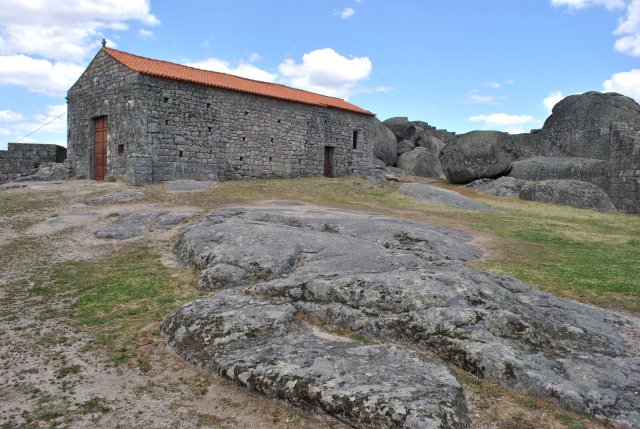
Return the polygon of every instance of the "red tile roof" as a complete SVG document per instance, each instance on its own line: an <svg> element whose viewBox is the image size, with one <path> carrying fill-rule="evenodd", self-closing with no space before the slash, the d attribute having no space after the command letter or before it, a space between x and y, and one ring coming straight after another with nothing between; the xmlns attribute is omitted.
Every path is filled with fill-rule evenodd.
<svg viewBox="0 0 640 429"><path fill-rule="evenodd" d="M103 50L119 62L131 69L142 74L198 84L235 91L317 106L335 108L372 116L372 113L341 99L292 88L282 85L253 80L219 72L208 71L164 61L146 58L110 48L103 48Z"/></svg>

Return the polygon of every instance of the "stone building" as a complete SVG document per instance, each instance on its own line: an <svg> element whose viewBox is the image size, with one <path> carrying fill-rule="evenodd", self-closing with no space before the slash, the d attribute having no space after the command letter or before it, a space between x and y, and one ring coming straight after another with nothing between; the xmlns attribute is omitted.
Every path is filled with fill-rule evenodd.
<svg viewBox="0 0 640 429"><path fill-rule="evenodd" d="M373 135L373 114L343 100L283 86L146 58L105 47L101 49L80 78L68 91L68 140L69 160L76 176L94 179L125 180L135 184L180 179L216 180L326 175L330 177L352 173L367 175L372 167Z"/></svg>

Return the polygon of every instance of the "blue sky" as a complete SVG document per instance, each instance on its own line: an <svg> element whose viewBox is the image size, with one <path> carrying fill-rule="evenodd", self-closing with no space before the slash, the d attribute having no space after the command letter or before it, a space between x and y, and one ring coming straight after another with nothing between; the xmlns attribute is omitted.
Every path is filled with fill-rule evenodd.
<svg viewBox="0 0 640 429"><path fill-rule="evenodd" d="M450 0L446 1L318 0L207 0L84 0L0 0L0 150L52 119L52 123L22 141L66 144L65 93L100 48L100 39L107 38L111 47L140 55L271 81L340 97L376 113L381 120L394 116L405 116L460 133L476 129L496 129L517 133L541 126L554 102L567 95L593 90L614 90L640 100L640 0Z"/></svg>

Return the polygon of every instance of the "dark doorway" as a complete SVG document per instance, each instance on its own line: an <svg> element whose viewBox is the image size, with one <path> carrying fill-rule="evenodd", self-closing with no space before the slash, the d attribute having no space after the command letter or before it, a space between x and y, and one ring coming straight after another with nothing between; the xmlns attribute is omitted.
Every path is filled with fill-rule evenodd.
<svg viewBox="0 0 640 429"><path fill-rule="evenodd" d="M107 172L107 145L108 125L107 116L99 117L94 120L95 131L94 146L94 180L99 181L104 180Z"/></svg>
<svg viewBox="0 0 640 429"><path fill-rule="evenodd" d="M325 146L324 151L324 177L334 177L334 166L333 159L334 147Z"/></svg>

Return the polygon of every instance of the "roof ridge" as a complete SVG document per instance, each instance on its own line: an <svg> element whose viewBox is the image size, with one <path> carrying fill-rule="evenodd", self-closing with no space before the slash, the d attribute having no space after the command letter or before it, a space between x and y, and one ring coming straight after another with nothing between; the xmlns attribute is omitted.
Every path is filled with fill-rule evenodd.
<svg viewBox="0 0 640 429"><path fill-rule="evenodd" d="M291 87L280 83L269 82L238 76L233 74L210 70L202 69L195 67L164 60L155 59L139 55L108 47L101 48L114 59L128 68L140 73L175 80L180 80L215 87L258 95L306 104L316 105L322 107L331 107L373 116L374 114L341 98L317 93L301 89ZM317 100L313 101L297 99L291 95L267 94L258 90L243 89L222 82L215 84L191 77L181 76L173 76L156 71L148 70L144 67L129 63L121 58L117 58L121 55L147 62L155 65L161 63L170 67L177 67L195 71L199 73L205 73L211 76L227 77L228 79L241 81L259 86L276 87L280 87L287 91L293 91L303 97L318 97L325 100ZM326 102L334 99L337 103L332 104ZM345 104L342 106L337 104Z"/></svg>

